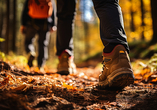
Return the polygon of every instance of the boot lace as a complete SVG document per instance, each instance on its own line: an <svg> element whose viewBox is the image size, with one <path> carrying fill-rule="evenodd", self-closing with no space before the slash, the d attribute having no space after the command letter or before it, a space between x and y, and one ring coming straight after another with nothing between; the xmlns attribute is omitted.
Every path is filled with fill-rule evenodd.
<svg viewBox="0 0 157 110"><path fill-rule="evenodd" d="M104 61L103 59L102 64L103 65L102 70L104 70L104 68L108 69L108 68L105 63L105 59Z"/></svg>

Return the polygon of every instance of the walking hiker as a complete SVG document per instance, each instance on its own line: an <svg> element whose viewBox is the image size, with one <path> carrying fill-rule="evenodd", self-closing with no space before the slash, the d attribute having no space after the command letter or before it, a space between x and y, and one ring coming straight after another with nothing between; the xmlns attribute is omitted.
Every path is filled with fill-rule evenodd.
<svg viewBox="0 0 157 110"><path fill-rule="evenodd" d="M48 48L50 37L50 32L53 32L55 27L55 5L53 0L26 0L24 6L22 14L22 22L21 31L25 36L25 49L28 54L29 54L28 63L29 67L33 67L33 63L32 63L36 56L35 48L34 45L35 35L38 34L38 42L37 40L38 46L38 55L37 60L39 69L42 70L46 60L48 59Z"/></svg>
<svg viewBox="0 0 157 110"><path fill-rule="evenodd" d="M104 46L103 53L103 70L101 74L99 76L99 82L97 88L99 89L103 89L107 87L116 88L114 87L122 88L134 82L134 77L132 69L130 64L130 60L128 55L129 51L129 48L126 35L124 30L123 19L121 9L119 5L119 0L92 0L94 5L95 10L99 18L100 22L100 35L102 42ZM58 19L57 26L57 51L56 55L57 55L59 59L59 63L57 67L58 73L63 75L67 75L76 71L76 67L74 62L73 59L73 33L73 23L76 10L75 11L76 5L76 0L57 0L57 15Z"/></svg>

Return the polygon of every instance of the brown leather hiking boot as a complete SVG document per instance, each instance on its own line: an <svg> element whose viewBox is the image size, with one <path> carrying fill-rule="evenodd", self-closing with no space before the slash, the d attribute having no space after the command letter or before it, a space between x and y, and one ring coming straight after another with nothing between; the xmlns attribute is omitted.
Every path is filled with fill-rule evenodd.
<svg viewBox="0 0 157 110"><path fill-rule="evenodd" d="M32 67L33 65L33 61L35 58L35 53L31 54L33 53L29 53L28 63L27 63L29 67Z"/></svg>
<svg viewBox="0 0 157 110"><path fill-rule="evenodd" d="M67 52L63 52L59 58L59 63L57 67L57 73L61 74L62 75L67 75L72 73L76 73L76 65L74 63L73 59Z"/></svg>
<svg viewBox="0 0 157 110"><path fill-rule="evenodd" d="M120 89L124 88L124 87L134 83L134 77L132 69L130 64L130 60L127 52L125 48L121 45L117 45L113 50L111 53L103 53L103 70L101 74L99 76L99 82L97 88L99 89L112 88Z"/></svg>

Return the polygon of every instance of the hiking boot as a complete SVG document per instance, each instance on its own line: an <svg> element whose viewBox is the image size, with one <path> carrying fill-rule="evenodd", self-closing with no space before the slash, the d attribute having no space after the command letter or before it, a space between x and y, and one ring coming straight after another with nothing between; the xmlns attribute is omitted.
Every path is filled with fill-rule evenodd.
<svg viewBox="0 0 157 110"><path fill-rule="evenodd" d="M74 64L73 57L68 54L67 52L63 52L59 58L59 63L57 67L57 73L61 74L62 75L67 75L72 73L76 73L76 65Z"/></svg>
<svg viewBox="0 0 157 110"><path fill-rule="evenodd" d="M120 89L124 88L124 87L134 83L134 77L130 62L130 60L127 52L125 48L121 45L117 45L112 51L111 53L103 53L103 63L102 61L103 66L103 70L101 74L99 76L99 82L97 88L100 89L112 88L115 89Z"/></svg>
<svg viewBox="0 0 157 110"><path fill-rule="evenodd" d="M29 67L32 67L33 65L33 61L35 58L35 56L34 55L30 53L28 60L28 63L27 63Z"/></svg>
<svg viewBox="0 0 157 110"><path fill-rule="evenodd" d="M40 72L45 73L45 71L44 67L39 67Z"/></svg>

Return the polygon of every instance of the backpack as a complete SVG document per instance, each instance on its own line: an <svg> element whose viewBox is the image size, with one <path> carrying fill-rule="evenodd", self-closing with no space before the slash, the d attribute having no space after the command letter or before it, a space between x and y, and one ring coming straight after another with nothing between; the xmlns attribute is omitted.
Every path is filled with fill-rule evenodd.
<svg viewBox="0 0 157 110"><path fill-rule="evenodd" d="M52 3L51 0L29 0L28 3L28 9L29 9L28 13L30 17L40 19L47 18L51 16L53 11Z"/></svg>

